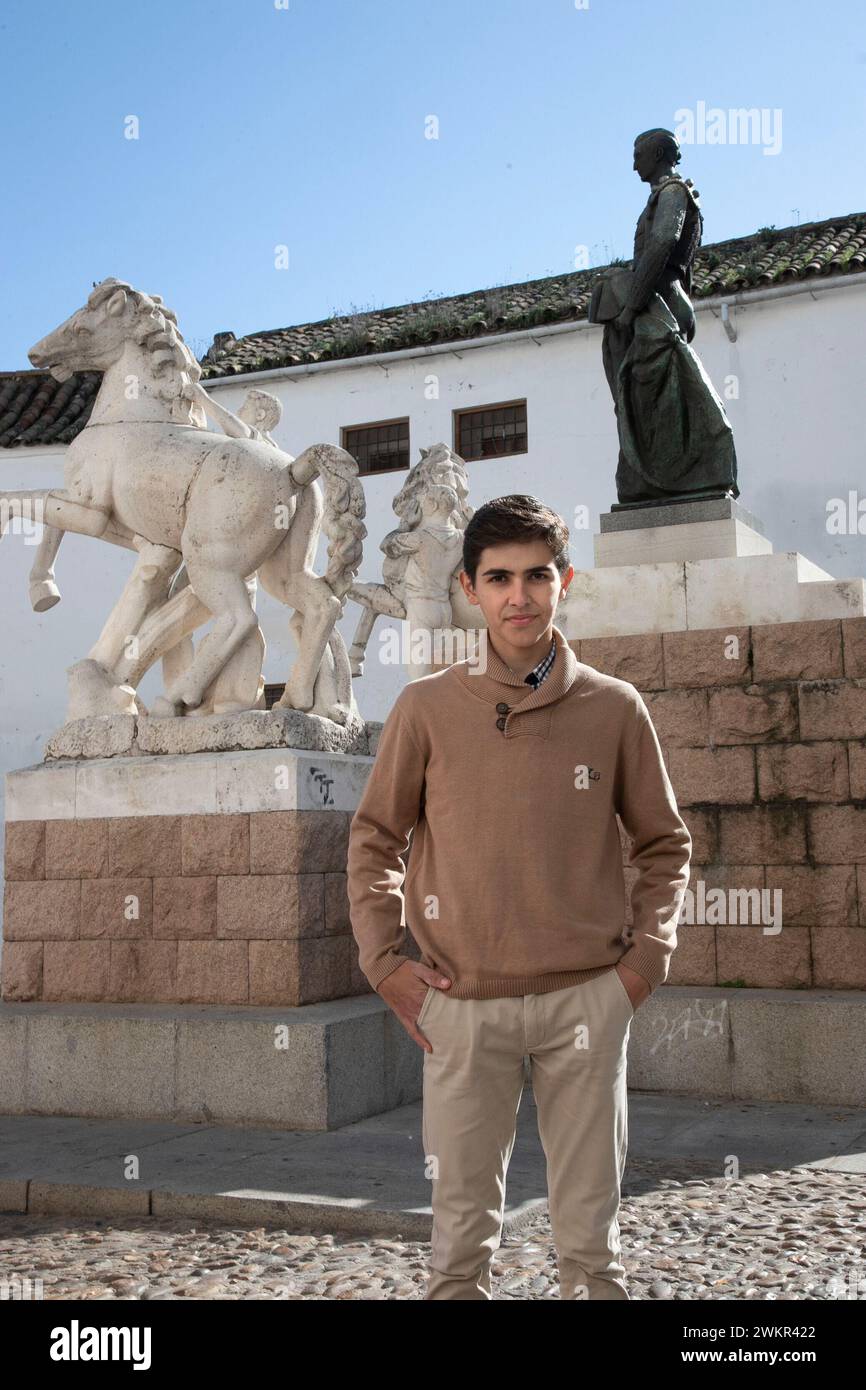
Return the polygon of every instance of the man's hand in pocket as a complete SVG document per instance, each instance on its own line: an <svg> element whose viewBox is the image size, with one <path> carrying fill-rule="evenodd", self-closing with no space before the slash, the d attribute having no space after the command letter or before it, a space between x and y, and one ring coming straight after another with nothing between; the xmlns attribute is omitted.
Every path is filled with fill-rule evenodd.
<svg viewBox="0 0 866 1390"><path fill-rule="evenodd" d="M621 963L617 963L614 968L618 971L623 984L628 994L635 1012L646 999L652 991L648 982L638 973Z"/></svg>
<svg viewBox="0 0 866 1390"><path fill-rule="evenodd" d="M414 961L407 961L381 981L377 991L385 1000L411 1037L426 1051L432 1052L432 1046L417 1027L417 1019L430 986L446 990L450 988L452 982L439 971Z"/></svg>

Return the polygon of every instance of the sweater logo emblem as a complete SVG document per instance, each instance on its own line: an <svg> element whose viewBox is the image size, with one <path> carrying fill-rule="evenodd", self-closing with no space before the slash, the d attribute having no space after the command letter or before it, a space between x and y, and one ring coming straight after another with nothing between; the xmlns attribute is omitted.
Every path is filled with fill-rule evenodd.
<svg viewBox="0 0 866 1390"><path fill-rule="evenodd" d="M587 789L591 782L599 780L601 775L599 771L586 764L577 764L574 770L574 785L576 789Z"/></svg>

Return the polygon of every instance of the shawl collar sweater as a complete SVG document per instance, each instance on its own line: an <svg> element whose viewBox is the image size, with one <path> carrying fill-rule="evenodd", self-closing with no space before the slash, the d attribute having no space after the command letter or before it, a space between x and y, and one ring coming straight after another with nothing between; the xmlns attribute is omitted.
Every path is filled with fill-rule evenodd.
<svg viewBox="0 0 866 1390"><path fill-rule="evenodd" d="M451 996L474 999L548 992L583 982L623 961L655 988L666 980L688 876L692 839L680 816L650 713L635 686L580 662L555 624L556 657L546 678L534 689L504 663L487 640L486 667L473 657L403 686L382 728L374 762L350 828L348 862L350 916L362 971L373 988L411 957L401 952L408 926L425 963L452 979ZM631 843L631 927L626 927L626 899L618 816Z"/></svg>

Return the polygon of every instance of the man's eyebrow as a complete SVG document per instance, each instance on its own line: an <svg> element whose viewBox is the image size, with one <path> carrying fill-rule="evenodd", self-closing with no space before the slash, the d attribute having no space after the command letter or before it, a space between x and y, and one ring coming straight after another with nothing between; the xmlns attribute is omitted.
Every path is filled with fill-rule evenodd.
<svg viewBox="0 0 866 1390"><path fill-rule="evenodd" d="M525 574L533 573L542 570L548 570L553 568L552 562L548 562L527 567L523 572ZM483 575L489 575L498 573L511 574L515 572L504 567L491 567L482 572Z"/></svg>

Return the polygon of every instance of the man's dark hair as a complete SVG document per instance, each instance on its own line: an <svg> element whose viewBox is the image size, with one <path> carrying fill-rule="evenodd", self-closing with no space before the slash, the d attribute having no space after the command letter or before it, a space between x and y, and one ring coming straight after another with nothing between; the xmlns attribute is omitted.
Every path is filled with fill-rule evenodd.
<svg viewBox="0 0 866 1390"><path fill-rule="evenodd" d="M654 128L643 132L636 137L634 142L635 146L651 141L655 144L662 147L664 157L673 164L679 163L682 157L679 143L674 133L664 128Z"/></svg>
<svg viewBox="0 0 866 1390"><path fill-rule="evenodd" d="M464 532L463 565L474 587L478 564L482 552L486 547L512 542L529 542L542 539L548 545L552 553L553 562L562 576L570 565L568 550L569 530L562 517L531 495L512 494L491 500L475 511Z"/></svg>

